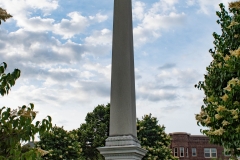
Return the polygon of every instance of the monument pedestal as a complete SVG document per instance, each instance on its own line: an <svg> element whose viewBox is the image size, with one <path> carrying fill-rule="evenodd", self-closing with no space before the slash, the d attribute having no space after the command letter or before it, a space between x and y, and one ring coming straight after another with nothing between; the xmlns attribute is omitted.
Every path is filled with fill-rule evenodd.
<svg viewBox="0 0 240 160"><path fill-rule="evenodd" d="M100 152L105 158L105 160L141 160L143 157L147 152L147 151L141 148L139 141L135 138L133 136L129 135L130 136L115 136L109 137L106 139L106 143L105 147L99 147L98 149Z"/></svg>

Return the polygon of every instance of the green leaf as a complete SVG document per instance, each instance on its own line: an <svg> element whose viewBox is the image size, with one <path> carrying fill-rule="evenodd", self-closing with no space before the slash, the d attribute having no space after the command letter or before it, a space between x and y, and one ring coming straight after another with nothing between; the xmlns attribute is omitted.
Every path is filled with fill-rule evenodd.
<svg viewBox="0 0 240 160"><path fill-rule="evenodd" d="M51 122L52 120L53 119L49 116L46 117L48 117L48 121Z"/></svg>
<svg viewBox="0 0 240 160"><path fill-rule="evenodd" d="M34 104L32 103L30 103L30 107L32 111L34 108Z"/></svg>
<svg viewBox="0 0 240 160"><path fill-rule="evenodd" d="M3 62L4 68L5 70L7 67L7 63Z"/></svg>

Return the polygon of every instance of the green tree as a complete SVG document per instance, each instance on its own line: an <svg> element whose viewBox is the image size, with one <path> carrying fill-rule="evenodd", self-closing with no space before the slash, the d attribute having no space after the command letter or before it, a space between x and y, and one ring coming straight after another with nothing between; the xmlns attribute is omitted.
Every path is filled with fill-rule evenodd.
<svg viewBox="0 0 240 160"><path fill-rule="evenodd" d="M63 159L72 160L70 159L79 160L83 160L82 154L82 150L80 144L80 142L78 142L78 137L75 131L67 131L62 128L64 127L60 127L54 126L50 132L47 132L43 134L41 134L40 139L40 141L36 143L37 146L45 150L49 151L49 154L46 154L43 158L43 159L54 160L59 160Z"/></svg>
<svg viewBox="0 0 240 160"><path fill-rule="evenodd" d="M94 108L93 112L88 113L85 119L86 123L81 124L80 128L77 130L80 142L83 150L83 154L86 159L95 160L99 160L104 159L97 149L97 147L100 147L105 145L105 141L108 136L109 136L109 129L110 109L110 104L105 105L99 105L95 108Z"/></svg>
<svg viewBox="0 0 240 160"><path fill-rule="evenodd" d="M31 124L35 118L37 113L34 109L34 105L32 104L31 103L29 107L25 106L19 107L19 109L13 109L4 107L0 109L0 159L7 160L26 160L33 160L40 157L42 155L47 154L47 152L39 148L35 148L30 150L26 152L22 152L21 143L21 142L28 141L34 141L34 137L37 133L41 135L42 134L47 131L51 129L51 117L48 116L48 119L43 119L40 123L40 121L35 122L35 124Z"/></svg>
<svg viewBox="0 0 240 160"><path fill-rule="evenodd" d="M229 14L225 9L224 5L220 4L221 11L217 11L216 13L219 18L217 22L221 27L222 32L220 36L215 32L213 33L214 41L214 50L210 49L209 51L214 59L207 68L207 72L204 76L205 81L201 81L195 86L199 89L203 89L205 96L203 100L204 104L201 108L201 112L196 115L197 124L208 128L201 130L202 133L210 137L210 141L215 144L218 144L223 146L230 151L232 155L239 155L240 153L238 149L240 146L240 125L239 121L240 97L240 0L235 2L229 3Z"/></svg>
<svg viewBox="0 0 240 160"><path fill-rule="evenodd" d="M5 11L7 10L5 10L0 7L0 24L1 26L1 21L5 21L4 22L8 19L12 17L13 16L9 14Z"/></svg>
<svg viewBox="0 0 240 160"><path fill-rule="evenodd" d="M171 141L169 135L165 133L165 127L160 125L158 125L158 122L156 117L152 117L151 114L142 117L142 120L137 119L137 135L138 139L141 143L142 148L146 149L148 151L146 155L143 158L143 160L150 160L148 159L155 160L163 160L176 159L172 154L172 150L170 149L170 145Z"/></svg>
<svg viewBox="0 0 240 160"><path fill-rule="evenodd" d="M104 159L96 148L104 146L106 138L109 136L109 131L110 109L110 104L106 105L107 106L102 105L98 105L92 112L88 113L85 119L87 123L81 124L80 129L76 129L82 146L83 152L85 159L95 160L99 160ZM141 142L142 147L148 150L148 152L144 159L174 159L171 152L170 145L170 136L165 133L165 127L157 124L158 122L156 118L151 116L151 114L144 116L142 120L137 120L137 128L138 138Z"/></svg>
<svg viewBox="0 0 240 160"><path fill-rule="evenodd" d="M15 85L15 81L20 77L21 71L18 69L13 69L15 70L11 73L9 73L5 74L5 71L7 67L7 65L4 61L0 67L0 93L3 97L6 94L8 94L11 88L11 87Z"/></svg>

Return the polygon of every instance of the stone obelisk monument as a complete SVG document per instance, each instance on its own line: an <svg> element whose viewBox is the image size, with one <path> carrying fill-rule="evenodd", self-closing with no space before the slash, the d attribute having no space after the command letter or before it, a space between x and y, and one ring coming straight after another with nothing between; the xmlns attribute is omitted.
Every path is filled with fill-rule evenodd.
<svg viewBox="0 0 240 160"><path fill-rule="evenodd" d="M97 148L100 152L105 158L107 160L140 160L146 154L146 150L142 149L138 140L137 141L136 124L136 112L135 85L134 62L133 35L132 20L132 4L131 0L114 0L113 40L112 45L112 71L111 80L110 123L110 127L109 136L106 140L106 144L105 147Z"/></svg>

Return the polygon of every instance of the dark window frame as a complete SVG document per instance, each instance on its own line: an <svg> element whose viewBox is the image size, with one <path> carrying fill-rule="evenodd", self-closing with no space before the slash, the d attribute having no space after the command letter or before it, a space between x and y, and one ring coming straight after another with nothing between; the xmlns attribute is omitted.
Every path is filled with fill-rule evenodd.
<svg viewBox="0 0 240 160"><path fill-rule="evenodd" d="M184 157L184 147L179 147L180 157Z"/></svg>
<svg viewBox="0 0 240 160"><path fill-rule="evenodd" d="M215 148L204 148L204 158L217 158L217 149ZM206 152L206 150L209 150L209 152ZM209 154L209 156L206 156L206 154ZM216 156L213 156L214 153ZM213 151L214 150L216 151Z"/></svg>
<svg viewBox="0 0 240 160"><path fill-rule="evenodd" d="M177 158L178 154L178 148L176 146L174 149L174 156L176 156Z"/></svg>
<svg viewBox="0 0 240 160"><path fill-rule="evenodd" d="M192 148L192 157L196 157L197 155L197 149L196 148Z"/></svg>

